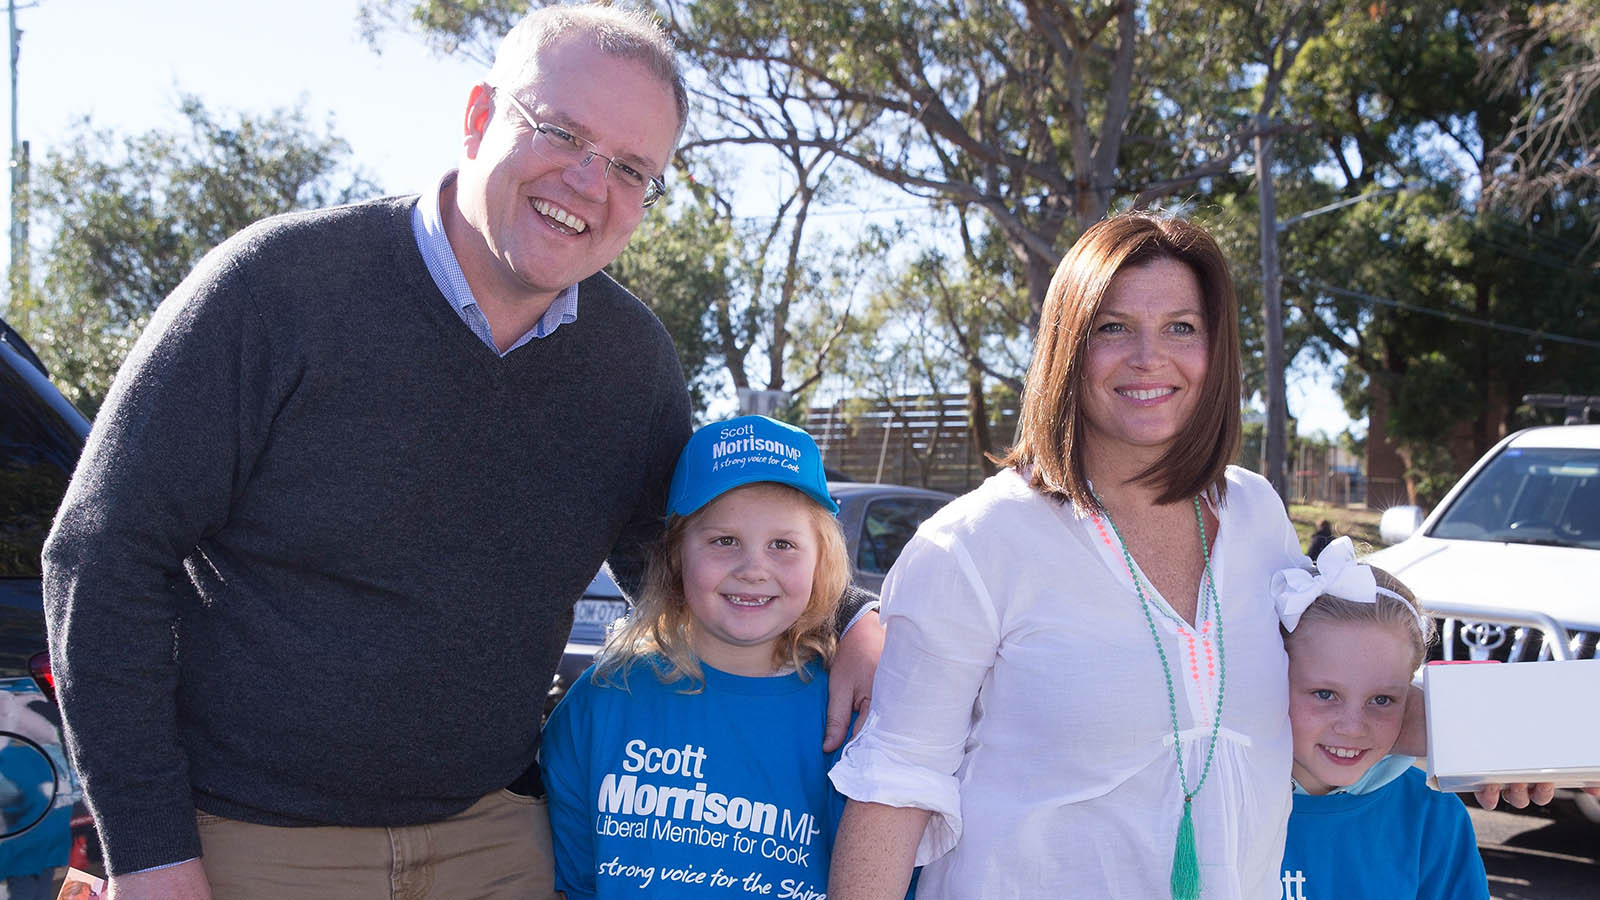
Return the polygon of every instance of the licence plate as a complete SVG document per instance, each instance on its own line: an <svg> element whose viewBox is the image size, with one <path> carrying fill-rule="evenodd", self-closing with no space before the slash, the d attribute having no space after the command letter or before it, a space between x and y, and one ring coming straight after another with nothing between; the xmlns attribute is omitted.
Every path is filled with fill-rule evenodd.
<svg viewBox="0 0 1600 900"><path fill-rule="evenodd" d="M626 601L618 600L579 599L574 610L574 625L598 627L603 628L627 613Z"/></svg>

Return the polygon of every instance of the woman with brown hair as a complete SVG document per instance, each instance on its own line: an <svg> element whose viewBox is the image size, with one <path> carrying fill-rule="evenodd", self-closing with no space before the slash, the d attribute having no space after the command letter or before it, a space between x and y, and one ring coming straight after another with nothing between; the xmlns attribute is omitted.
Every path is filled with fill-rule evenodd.
<svg viewBox="0 0 1600 900"><path fill-rule="evenodd" d="M926 522L888 577L882 611L888 638L864 729L831 775L850 802L837 840L829 893L836 900L902 896L914 864L923 866L918 898L1037 897L1279 897L1278 869L1290 805L1286 659L1268 586L1274 571L1307 563L1281 502L1264 478L1229 465L1240 436L1241 379L1236 298L1221 251L1203 229L1184 221L1141 212L1113 217L1090 228L1062 261L1049 289L1027 382L1018 439L1003 471Z"/></svg>

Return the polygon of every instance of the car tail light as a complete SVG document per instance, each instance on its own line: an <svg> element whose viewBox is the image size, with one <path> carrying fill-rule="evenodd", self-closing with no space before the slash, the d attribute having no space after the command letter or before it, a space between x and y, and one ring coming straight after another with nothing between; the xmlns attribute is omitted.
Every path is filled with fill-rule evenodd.
<svg viewBox="0 0 1600 900"><path fill-rule="evenodd" d="M28 661L28 667L31 677L42 694L52 703L56 703L56 689L48 651L39 651L31 656Z"/></svg>

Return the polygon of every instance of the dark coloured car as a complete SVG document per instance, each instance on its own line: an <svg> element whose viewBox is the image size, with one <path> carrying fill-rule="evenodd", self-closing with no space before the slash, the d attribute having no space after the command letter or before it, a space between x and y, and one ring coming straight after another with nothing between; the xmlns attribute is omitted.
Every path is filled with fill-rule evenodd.
<svg viewBox="0 0 1600 900"><path fill-rule="evenodd" d="M856 585L876 592L880 590L885 576L909 540L924 521L953 499L954 495L941 491L890 484L830 481L828 490L839 506L838 519L845 534L852 565L852 577Z"/></svg>
<svg viewBox="0 0 1600 900"><path fill-rule="evenodd" d="M59 715L30 678L29 659L46 648L40 581L40 550L87 435L89 423L53 386L35 353L4 321L0 319L0 875L11 896L32 896L23 882L42 880L72 854L77 865L88 866L95 847L91 820L82 804L82 789L68 766L62 747Z"/></svg>

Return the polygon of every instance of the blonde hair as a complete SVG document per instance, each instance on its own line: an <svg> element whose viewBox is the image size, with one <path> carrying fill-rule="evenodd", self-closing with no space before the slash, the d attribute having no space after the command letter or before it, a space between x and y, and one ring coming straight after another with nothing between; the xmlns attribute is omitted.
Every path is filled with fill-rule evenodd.
<svg viewBox="0 0 1600 900"><path fill-rule="evenodd" d="M1172 503L1214 488L1219 498L1225 495L1224 471L1240 443L1242 386L1237 307L1233 283L1220 248L1202 227L1182 219L1141 210L1107 218L1086 230L1059 264L1047 291L1032 359L1027 373L1016 445L999 463L1030 473L1030 485L1045 495L1087 510L1099 507L1089 488L1081 444L1086 429L1083 402L1087 349L1092 327L1116 274L1160 260L1171 260L1189 267L1200 285L1209 345L1207 369L1193 416L1163 455L1131 480L1159 488L1158 503Z"/></svg>
<svg viewBox="0 0 1600 900"><path fill-rule="evenodd" d="M712 505L708 503L686 517L674 517L660 541L653 547L640 596L629 616L612 629L600 654L592 680L597 684L627 688L628 675L634 665L645 660L661 683L688 681L683 693L697 693L704 688L704 676L693 648L694 618L683 592L683 544L686 533ZM834 515L799 490L769 482L756 482L734 488L718 497L754 487L776 487L806 507L813 530L819 541L817 561L808 602L798 618L774 641L773 668L792 667L806 679L805 663L817 658L826 666L831 662L837 643L834 621L838 601L850 581L850 568L842 531Z"/></svg>
<svg viewBox="0 0 1600 900"><path fill-rule="evenodd" d="M1404 630L1413 643L1412 670L1420 665L1435 634L1432 620L1422 611L1414 594L1392 574L1376 566L1369 566L1379 589L1374 603L1355 602L1326 594L1320 596L1305 609L1294 632L1283 631L1286 650L1292 654L1296 642L1308 623L1320 622L1377 624Z"/></svg>

